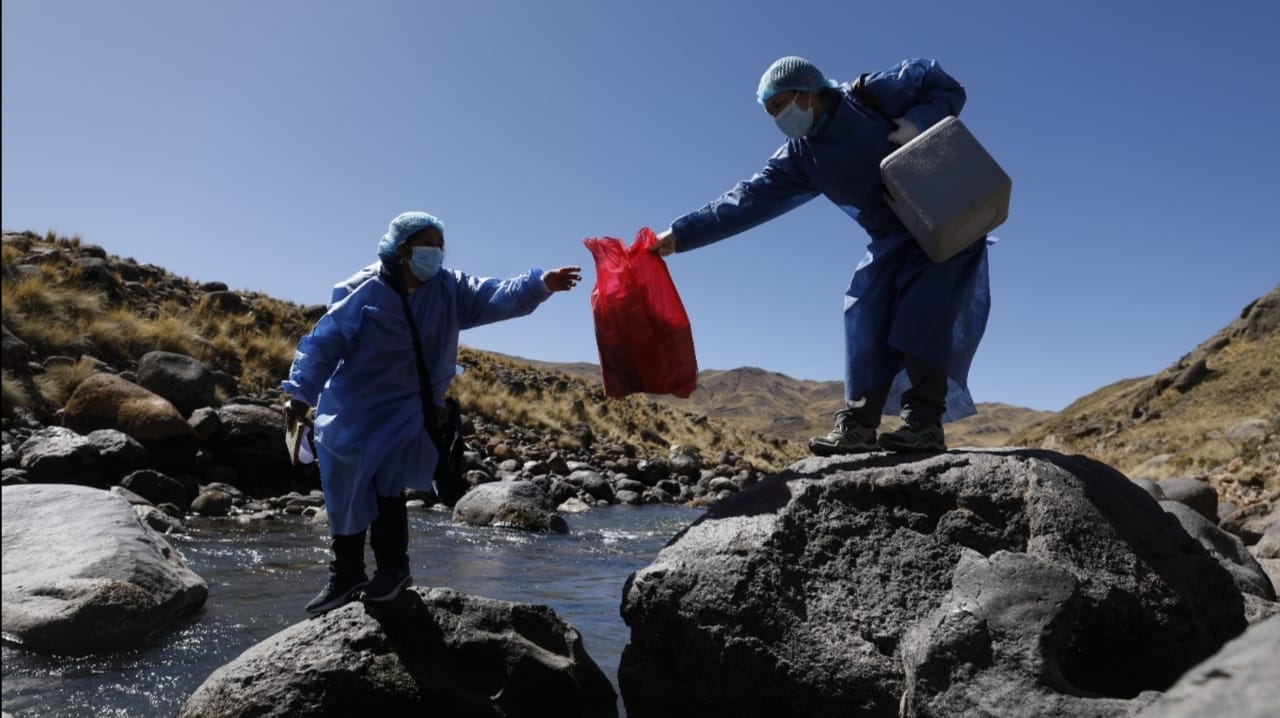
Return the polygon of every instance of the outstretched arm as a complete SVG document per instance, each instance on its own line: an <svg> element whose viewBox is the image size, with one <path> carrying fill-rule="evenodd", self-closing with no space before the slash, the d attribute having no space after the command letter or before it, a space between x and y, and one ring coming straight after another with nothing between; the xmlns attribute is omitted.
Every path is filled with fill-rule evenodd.
<svg viewBox="0 0 1280 718"><path fill-rule="evenodd" d="M788 144L780 148L761 171L748 180L740 182L723 195L696 211L685 215L674 221L669 229L658 235L657 241L650 250L664 256L676 251L686 251L704 246L745 231L779 216L810 200L818 194L792 160ZM677 248L676 237L680 240Z"/></svg>

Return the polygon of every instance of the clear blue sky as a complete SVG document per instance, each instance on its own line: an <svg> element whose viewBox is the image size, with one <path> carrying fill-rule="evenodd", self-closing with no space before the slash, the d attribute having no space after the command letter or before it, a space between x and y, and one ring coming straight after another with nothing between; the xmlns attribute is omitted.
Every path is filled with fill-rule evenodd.
<svg viewBox="0 0 1280 718"><path fill-rule="evenodd" d="M5 0L3 10L3 228L57 232L200 281L215 281L307 304L325 302L332 284L374 259L374 245L393 215L412 208L433 212L446 222L449 266L484 276L511 276L534 266L583 265L584 285L553 298L532 316L463 333L463 344L546 361L597 361L589 298L595 269L581 239L605 235L631 240L642 225L659 230L758 170L783 139L753 98L759 75L779 55L802 54L839 81L913 57L935 57L969 92L963 118L1014 178L1012 213L991 253L993 312L970 378L975 399L1055 410L1112 381L1157 372L1210 336L1280 280L1280 72L1275 51L1280 2L670 2L326 2L229 0L220 2ZM691 318L701 369L759 366L806 380L842 378L841 296L867 241L862 230L820 197L779 220L668 262Z"/></svg>

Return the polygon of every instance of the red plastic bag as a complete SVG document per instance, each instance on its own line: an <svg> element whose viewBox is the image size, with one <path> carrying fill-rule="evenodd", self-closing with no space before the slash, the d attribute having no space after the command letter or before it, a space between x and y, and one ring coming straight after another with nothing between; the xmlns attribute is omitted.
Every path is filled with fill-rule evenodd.
<svg viewBox="0 0 1280 718"><path fill-rule="evenodd" d="M696 388L697 366L689 320L663 259L649 249L658 241L652 231L646 227L641 229L631 247L626 248L619 239L608 237L583 240L596 262L596 278L591 300L605 396L619 399L631 393L670 394L686 399Z"/></svg>

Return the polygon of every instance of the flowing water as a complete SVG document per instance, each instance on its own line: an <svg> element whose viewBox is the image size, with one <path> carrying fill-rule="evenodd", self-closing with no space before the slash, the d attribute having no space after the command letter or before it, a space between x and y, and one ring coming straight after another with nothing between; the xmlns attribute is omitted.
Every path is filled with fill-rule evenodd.
<svg viewBox="0 0 1280 718"><path fill-rule="evenodd" d="M201 613L172 627L139 649L114 654L72 658L35 655L6 644L2 656L3 710L17 718L28 716L171 716L208 675L260 641L307 617L301 607L325 584L329 557L327 529L311 527L298 517L242 527L226 521L191 522L188 535L169 537L191 568L209 583L209 597ZM443 586L489 598L547 605L582 634L585 648L617 688L616 669L630 633L619 615L623 584L630 573L649 564L669 539L701 514L699 509L654 505L641 507L613 506L565 516L571 530L565 536L455 525L446 511L410 511L410 554L415 586Z"/></svg>

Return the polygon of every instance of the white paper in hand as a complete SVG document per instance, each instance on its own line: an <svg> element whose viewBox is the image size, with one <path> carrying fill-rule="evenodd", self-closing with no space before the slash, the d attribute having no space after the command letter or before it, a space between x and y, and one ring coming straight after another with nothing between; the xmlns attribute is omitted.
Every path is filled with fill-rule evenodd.
<svg viewBox="0 0 1280 718"><path fill-rule="evenodd" d="M308 464L315 461L315 455L313 443L313 423L309 416L297 416L287 413L286 426L286 445L293 465Z"/></svg>

